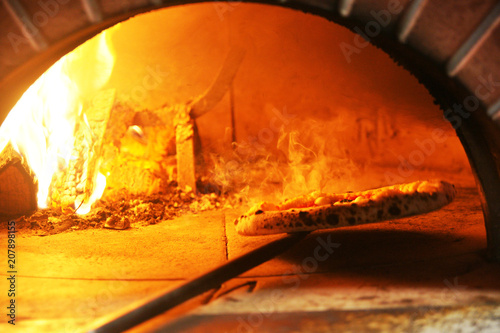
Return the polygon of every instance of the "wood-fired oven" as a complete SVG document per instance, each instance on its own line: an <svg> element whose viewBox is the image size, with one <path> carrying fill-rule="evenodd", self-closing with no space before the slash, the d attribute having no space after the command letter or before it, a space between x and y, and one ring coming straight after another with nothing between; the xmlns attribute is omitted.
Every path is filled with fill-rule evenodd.
<svg viewBox="0 0 500 333"><path fill-rule="evenodd" d="M3 0L0 6L0 209L3 239L9 240L9 221L16 225L17 266L0 274L16 274L17 325L36 331L70 331L100 327L101 331L121 331L157 315L161 316L138 326L137 331L260 331L367 330L371 325L380 331L437 328L456 331L457 313L470 328L496 328L499 299L496 262L500 257L500 6L497 1L313 0L243 2L63 0ZM316 190L332 192L354 191L428 178L440 178L454 183L458 192L455 202L434 213L379 224L296 235L247 238L236 234L231 223L247 206L262 200L280 200ZM107 316L101 324L93 321L134 301L143 301L124 316ZM59 320L40 304L54 304L68 312ZM171 290L146 303L142 300L166 288ZM314 256L319 250L328 253L323 261ZM53 293L54 281L62 281L60 291ZM478 313L483 317L476 324L470 322ZM33 291L38 280L45 291ZM465 293L459 277L470 287ZM249 256L230 261L245 252Z"/></svg>

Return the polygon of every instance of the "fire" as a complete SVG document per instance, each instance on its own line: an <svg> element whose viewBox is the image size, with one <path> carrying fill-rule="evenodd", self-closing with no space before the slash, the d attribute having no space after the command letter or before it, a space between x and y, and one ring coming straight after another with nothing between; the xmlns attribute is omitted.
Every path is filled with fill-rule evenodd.
<svg viewBox="0 0 500 333"><path fill-rule="evenodd" d="M101 198L104 191L106 187L106 178L102 173L98 172L96 180L96 185L93 192L92 193L87 201L88 202L82 202L81 204L76 211L79 214L87 214L91 209L92 204L96 201Z"/></svg>
<svg viewBox="0 0 500 333"><path fill-rule="evenodd" d="M99 172L99 135L88 121L94 108L88 98L103 95L99 93L109 79L114 65L114 56L109 44L108 33L104 32L63 57L44 73L22 96L0 128L0 152L9 143L26 161L36 176L38 184L37 202L39 208L61 205L73 205L78 213L87 213L95 201L101 197L106 185L106 177ZM72 185L78 188L77 192L70 190ZM112 98L107 101L112 103Z"/></svg>

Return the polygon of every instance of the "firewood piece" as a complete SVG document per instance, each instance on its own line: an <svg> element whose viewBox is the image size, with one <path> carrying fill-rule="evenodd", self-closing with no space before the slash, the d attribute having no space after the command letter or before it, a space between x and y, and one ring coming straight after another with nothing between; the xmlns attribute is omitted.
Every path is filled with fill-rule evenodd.
<svg viewBox="0 0 500 333"><path fill-rule="evenodd" d="M0 154L0 221L4 221L25 215L30 214L37 209L36 197L37 187L33 174L22 157L16 152L9 143Z"/></svg>
<svg viewBox="0 0 500 333"><path fill-rule="evenodd" d="M176 144L177 166L177 178L178 186L183 189L188 185L194 192L196 189L196 167L194 151L194 119L191 118L190 113L190 108L185 105L175 105L175 116L174 123L176 131Z"/></svg>
<svg viewBox="0 0 500 333"><path fill-rule="evenodd" d="M87 179L92 179L91 181L87 181L85 190L88 195L92 194L96 182L96 178L99 170L101 153L104 139L104 135L110 118L110 114L115 101L116 89L109 89L101 92L102 93L97 94L93 101L92 105L87 114L90 127L93 133L94 144L93 151L94 155L91 161L88 165L87 174Z"/></svg>
<svg viewBox="0 0 500 333"><path fill-rule="evenodd" d="M76 158L70 160L68 167L55 175L51 185L52 190L51 195L51 206L58 207L74 206L76 209L82 202L86 202L94 190L96 180L97 172L99 168L100 158L104 134L109 120L110 114L115 98L115 89L109 89L99 92L95 97L93 102L77 124L75 131L75 142L73 150L70 154Z"/></svg>

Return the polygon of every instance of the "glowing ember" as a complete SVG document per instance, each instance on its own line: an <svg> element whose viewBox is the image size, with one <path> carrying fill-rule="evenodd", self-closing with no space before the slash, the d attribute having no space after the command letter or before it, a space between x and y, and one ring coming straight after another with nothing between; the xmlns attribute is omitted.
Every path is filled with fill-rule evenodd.
<svg viewBox="0 0 500 333"><path fill-rule="evenodd" d="M99 150L98 143L93 128L89 125L87 112L94 110L88 104L89 96L95 96L108 80L111 74L114 63L114 57L107 43L106 32L96 37L60 59L29 88L11 111L0 129L0 152L10 142L16 151L25 159L37 177L38 185L37 201L39 208L45 208L50 205L73 205L77 212L83 214L89 212L93 202L100 198L106 186L106 179L103 174L98 174L99 158L96 154ZM62 183L73 180L73 186L80 185L79 192L61 193ZM56 192L61 192L57 197L73 195L73 199L53 200ZM80 183L74 182L75 177Z"/></svg>

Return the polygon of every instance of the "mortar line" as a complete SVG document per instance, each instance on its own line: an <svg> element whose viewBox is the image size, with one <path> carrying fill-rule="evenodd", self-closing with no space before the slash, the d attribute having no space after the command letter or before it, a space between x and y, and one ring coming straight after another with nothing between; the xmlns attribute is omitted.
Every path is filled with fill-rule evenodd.
<svg viewBox="0 0 500 333"><path fill-rule="evenodd" d="M98 23L102 21L103 19L103 15L99 4L94 0L82 0L82 6L90 22L94 23Z"/></svg>
<svg viewBox="0 0 500 333"><path fill-rule="evenodd" d="M35 51L40 52L44 50L48 47L48 43L45 39L40 30L34 23L21 3L17 0L3 0L3 3L9 14L16 24L20 29L22 34L28 41L31 46Z"/></svg>

